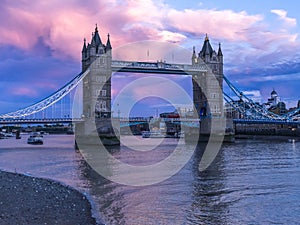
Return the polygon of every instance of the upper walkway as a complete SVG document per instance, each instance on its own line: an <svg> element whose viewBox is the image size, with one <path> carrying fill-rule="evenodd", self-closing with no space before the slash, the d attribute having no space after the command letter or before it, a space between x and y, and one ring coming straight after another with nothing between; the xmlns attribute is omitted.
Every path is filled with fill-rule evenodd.
<svg viewBox="0 0 300 225"><path fill-rule="evenodd" d="M193 65L183 64L175 64L167 63L160 61L156 62L139 62L125 61L113 60L112 63L111 67L113 72L125 72L146 73L167 74L185 75L189 75L190 73L197 72L207 72L207 68L206 65L202 64Z"/></svg>

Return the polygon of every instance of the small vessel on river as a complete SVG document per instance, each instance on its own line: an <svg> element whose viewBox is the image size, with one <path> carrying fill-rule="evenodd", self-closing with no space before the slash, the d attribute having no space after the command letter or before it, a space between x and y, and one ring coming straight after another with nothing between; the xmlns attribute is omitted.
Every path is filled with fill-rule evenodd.
<svg viewBox="0 0 300 225"><path fill-rule="evenodd" d="M35 132L31 133L27 140L27 143L30 144L43 144L43 135L39 132Z"/></svg>

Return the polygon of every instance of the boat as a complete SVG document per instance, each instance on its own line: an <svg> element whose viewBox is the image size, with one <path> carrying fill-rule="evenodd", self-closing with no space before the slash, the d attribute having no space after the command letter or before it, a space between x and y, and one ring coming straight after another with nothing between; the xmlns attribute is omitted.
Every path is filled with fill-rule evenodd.
<svg viewBox="0 0 300 225"><path fill-rule="evenodd" d="M16 139L21 139L20 130L17 130L16 133Z"/></svg>
<svg viewBox="0 0 300 225"><path fill-rule="evenodd" d="M7 138L14 137L14 134L12 133L0 132L0 138L4 138L2 139Z"/></svg>
<svg viewBox="0 0 300 225"><path fill-rule="evenodd" d="M151 135L150 131L143 131L142 133L142 137L145 138L150 138L150 133Z"/></svg>
<svg viewBox="0 0 300 225"><path fill-rule="evenodd" d="M180 131L174 134L175 139L176 138L184 138L185 136L185 135L184 131Z"/></svg>
<svg viewBox="0 0 300 225"><path fill-rule="evenodd" d="M43 135L38 132L35 132L31 133L27 140L27 143L30 144L43 144Z"/></svg>

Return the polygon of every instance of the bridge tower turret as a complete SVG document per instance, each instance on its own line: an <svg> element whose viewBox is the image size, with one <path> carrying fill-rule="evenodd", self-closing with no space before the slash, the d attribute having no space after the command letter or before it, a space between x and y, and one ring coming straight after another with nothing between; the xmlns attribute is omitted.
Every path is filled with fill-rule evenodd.
<svg viewBox="0 0 300 225"><path fill-rule="evenodd" d="M84 42L82 50L82 61L84 61L87 57L87 49L86 44L86 40L84 37Z"/></svg>
<svg viewBox="0 0 300 225"><path fill-rule="evenodd" d="M223 54L221 48L221 43L219 43L218 56L219 66L219 70L218 73L223 75Z"/></svg>
<svg viewBox="0 0 300 225"><path fill-rule="evenodd" d="M195 46L193 46L193 50L192 59L192 65L198 64L197 63L197 58L195 50Z"/></svg>

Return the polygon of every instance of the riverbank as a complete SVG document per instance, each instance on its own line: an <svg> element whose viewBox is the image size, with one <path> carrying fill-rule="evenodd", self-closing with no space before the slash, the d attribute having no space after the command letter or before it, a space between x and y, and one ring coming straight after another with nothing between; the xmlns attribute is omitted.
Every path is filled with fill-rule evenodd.
<svg viewBox="0 0 300 225"><path fill-rule="evenodd" d="M0 225L20 224L29 225L43 224L74 225L93 225L97 223L92 216L91 209L91 205L87 198L80 192L70 187L65 186L57 182L45 179L37 178L8 172L0 171Z"/></svg>

